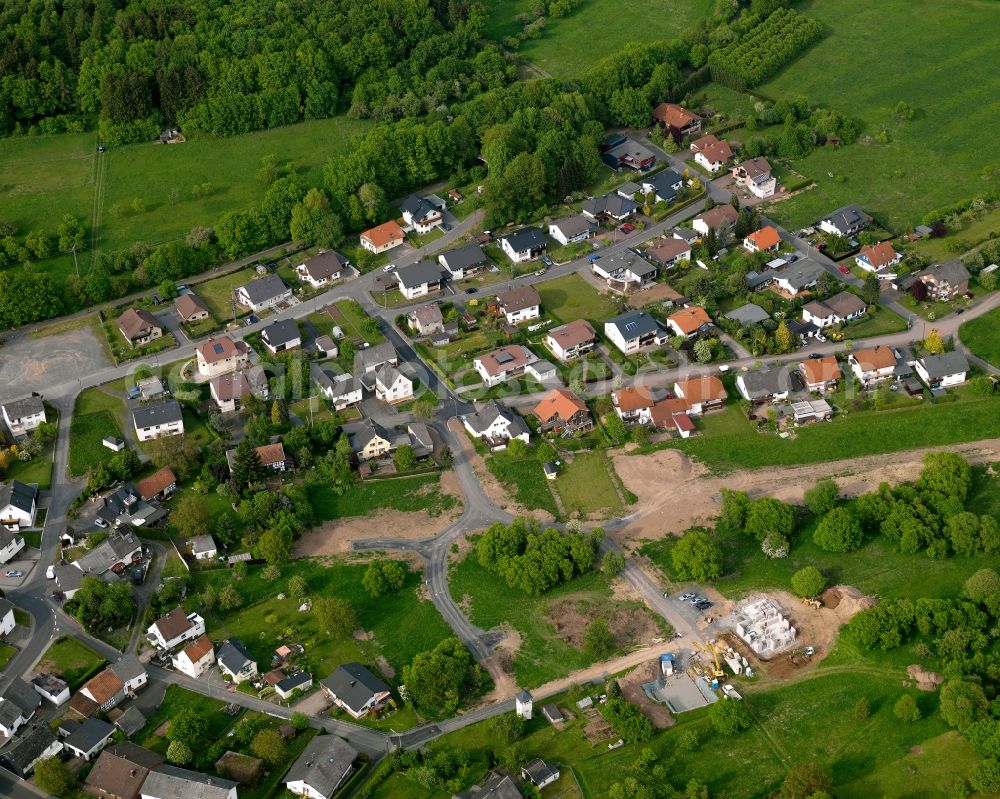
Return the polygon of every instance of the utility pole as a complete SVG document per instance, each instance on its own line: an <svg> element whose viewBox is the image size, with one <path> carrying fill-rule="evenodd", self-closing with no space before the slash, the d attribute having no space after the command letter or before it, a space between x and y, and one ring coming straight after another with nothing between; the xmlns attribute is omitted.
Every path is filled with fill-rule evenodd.
<svg viewBox="0 0 1000 799"><path fill-rule="evenodd" d="M74 243L71 249L73 254L77 278L79 279L80 275L77 254L77 245Z"/></svg>

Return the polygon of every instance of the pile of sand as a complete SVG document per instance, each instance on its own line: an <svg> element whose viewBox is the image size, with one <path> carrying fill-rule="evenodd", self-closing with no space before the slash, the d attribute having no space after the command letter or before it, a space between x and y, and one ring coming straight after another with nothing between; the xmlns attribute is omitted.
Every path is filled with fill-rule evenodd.
<svg viewBox="0 0 1000 799"><path fill-rule="evenodd" d="M916 683L918 690L933 692L944 682L944 677L940 674L935 673L927 670L919 664L911 664L907 669L907 673Z"/></svg>

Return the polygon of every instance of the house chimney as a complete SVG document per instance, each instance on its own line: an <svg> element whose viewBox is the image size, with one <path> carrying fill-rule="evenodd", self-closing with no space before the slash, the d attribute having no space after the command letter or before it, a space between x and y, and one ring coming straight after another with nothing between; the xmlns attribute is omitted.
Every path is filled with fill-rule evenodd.
<svg viewBox="0 0 1000 799"><path fill-rule="evenodd" d="M135 768L132 768L130 771L130 777L134 778L136 776L137 772Z"/></svg>

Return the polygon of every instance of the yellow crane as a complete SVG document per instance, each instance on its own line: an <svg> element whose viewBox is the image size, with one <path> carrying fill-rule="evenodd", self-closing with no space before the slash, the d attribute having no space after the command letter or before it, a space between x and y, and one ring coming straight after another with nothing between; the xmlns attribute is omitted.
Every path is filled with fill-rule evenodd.
<svg viewBox="0 0 1000 799"><path fill-rule="evenodd" d="M725 673L722 668L716 646L711 641L706 645L699 644L698 642L694 642L697 649L709 656L712 662L714 669L712 676L718 679L724 677Z"/></svg>

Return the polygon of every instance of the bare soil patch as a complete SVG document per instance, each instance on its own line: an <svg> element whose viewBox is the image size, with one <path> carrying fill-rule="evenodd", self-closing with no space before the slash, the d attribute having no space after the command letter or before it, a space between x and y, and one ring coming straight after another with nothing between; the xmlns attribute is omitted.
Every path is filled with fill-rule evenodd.
<svg viewBox="0 0 1000 799"><path fill-rule="evenodd" d="M374 638L374 633L363 629L358 629L353 632L353 636L356 640L365 641L370 640Z"/></svg>
<svg viewBox="0 0 1000 799"><path fill-rule="evenodd" d="M622 607L617 607L608 615L606 606L581 599L567 598L550 604L546 610L546 616L551 622L557 635L573 646L582 649L586 628L598 616L607 616L608 625L614 637L616 646L621 647L651 643L659 634L659 630L648 610Z"/></svg>
<svg viewBox="0 0 1000 799"><path fill-rule="evenodd" d="M629 702L637 705L644 714L657 729L664 729L674 724L674 718L665 705L651 700L641 686L660 678L659 660L652 660L641 665L619 680L623 695Z"/></svg>
<svg viewBox="0 0 1000 799"><path fill-rule="evenodd" d="M944 677L940 674L932 672L926 669L919 664L912 664L906 668L907 673L915 682L918 690L929 692L935 692L944 681Z"/></svg>
<svg viewBox="0 0 1000 799"><path fill-rule="evenodd" d="M378 655L376 662L379 670L386 679L391 680L396 676L396 672L383 655Z"/></svg>
<svg viewBox="0 0 1000 799"><path fill-rule="evenodd" d="M452 519L430 516L423 512L406 512L383 509L366 516L328 521L301 536L294 544L292 557L312 557L344 554L351 551L352 542L380 538L389 538L405 540L421 540L435 536L450 523Z"/></svg>
<svg viewBox="0 0 1000 799"><path fill-rule="evenodd" d="M667 284L663 283L658 283L651 287L634 293L629 296L628 303L631 308L641 308L650 303L677 299L682 296Z"/></svg>

